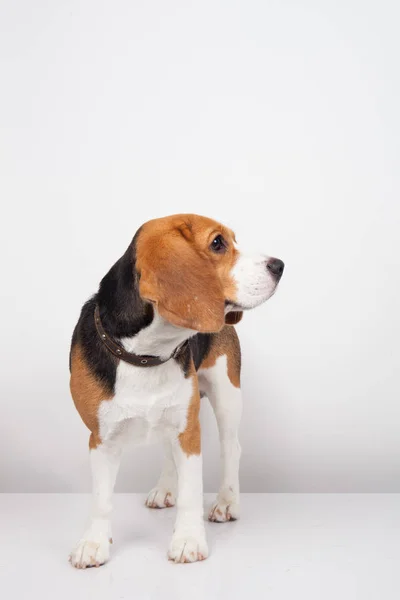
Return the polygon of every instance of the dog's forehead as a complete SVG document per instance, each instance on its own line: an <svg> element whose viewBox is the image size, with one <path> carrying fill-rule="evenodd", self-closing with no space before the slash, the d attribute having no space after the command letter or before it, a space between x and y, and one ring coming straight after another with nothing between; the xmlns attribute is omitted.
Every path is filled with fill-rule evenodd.
<svg viewBox="0 0 400 600"><path fill-rule="evenodd" d="M233 232L228 228L222 224L208 217L195 214L177 214L170 216L154 219L147 222L141 227L140 232L143 236L150 238L156 237L177 231L181 233L196 236L213 232L219 232L234 238Z"/></svg>
<svg viewBox="0 0 400 600"><path fill-rule="evenodd" d="M142 228L144 232L151 234L152 233L156 234L171 231L175 229L179 229L185 226L192 230L197 231L206 230L213 227L217 228L219 224L215 221L207 217L194 214L177 214L151 220L145 223Z"/></svg>

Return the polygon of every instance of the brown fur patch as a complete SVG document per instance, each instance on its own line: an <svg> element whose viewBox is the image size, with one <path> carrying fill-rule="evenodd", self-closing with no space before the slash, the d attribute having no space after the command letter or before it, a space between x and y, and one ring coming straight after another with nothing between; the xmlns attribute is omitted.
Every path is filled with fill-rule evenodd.
<svg viewBox="0 0 400 600"><path fill-rule="evenodd" d="M110 393L101 382L99 382L90 370L84 358L81 346L75 343L71 353L71 371L70 388L72 397L76 407L83 421L91 432L88 446L92 449L96 448L101 442L99 434L98 412L99 403L105 400L113 399Z"/></svg>
<svg viewBox="0 0 400 600"><path fill-rule="evenodd" d="M235 329L229 326L225 326L222 331L215 335L213 341L212 345L208 354L201 364L199 369L206 369L215 365L218 357L222 355L227 355L227 373L232 385L238 388L240 387L241 353L239 340Z"/></svg>
<svg viewBox="0 0 400 600"><path fill-rule="evenodd" d="M224 324L225 300L236 301L236 285L231 275L231 270L237 258L237 252L233 245L234 235L232 231L210 219L196 215L186 215L182 214L149 221L141 227L136 246L136 267L140 277L139 289L141 296L155 304L159 313L173 324L202 332L213 332L220 331ZM226 252L214 253L209 246L217 235L223 235L228 244Z"/></svg>
<svg viewBox="0 0 400 600"><path fill-rule="evenodd" d="M190 373L193 383L193 390L191 399L188 407L186 427L184 431L179 434L179 440L182 450L189 456L194 454L199 455L201 451L201 433L199 416L200 404L200 396L197 375L193 363L192 364Z"/></svg>

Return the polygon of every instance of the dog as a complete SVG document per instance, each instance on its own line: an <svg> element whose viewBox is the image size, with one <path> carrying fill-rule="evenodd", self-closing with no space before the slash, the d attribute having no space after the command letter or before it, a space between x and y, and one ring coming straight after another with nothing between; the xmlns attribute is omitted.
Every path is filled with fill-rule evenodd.
<svg viewBox="0 0 400 600"><path fill-rule="evenodd" d="M93 484L93 505L89 527L71 554L70 561L74 567L83 568L102 565L108 560L112 541L110 521L112 495L123 448L131 440L141 444L162 439L165 447L165 462L157 485L149 494L146 503L149 508L162 508L177 505L177 516L168 554L170 561L189 563L205 559L208 555L203 516L202 464L199 415L200 400L203 395L208 397L214 410L219 430L222 462L222 479L217 498L209 514L209 521L221 522L239 519L239 468L240 450L238 431L242 408L240 385L241 358L239 341L234 325L241 320L243 312L261 304L273 295L284 270L284 262L263 255L247 256L238 250L234 234L230 229L211 219L193 214L180 214L148 221L138 230L127 250L102 279L98 291L83 307L72 337L70 357L70 387L73 400L83 421L90 431L89 447Z"/></svg>

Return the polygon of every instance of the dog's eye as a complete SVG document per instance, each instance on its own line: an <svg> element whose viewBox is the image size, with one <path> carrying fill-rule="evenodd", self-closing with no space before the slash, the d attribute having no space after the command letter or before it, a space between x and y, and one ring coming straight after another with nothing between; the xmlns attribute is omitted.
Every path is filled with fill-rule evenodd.
<svg viewBox="0 0 400 600"><path fill-rule="evenodd" d="M226 243L222 235L218 235L213 241L211 244L211 248L214 252L219 253L225 252L226 250Z"/></svg>

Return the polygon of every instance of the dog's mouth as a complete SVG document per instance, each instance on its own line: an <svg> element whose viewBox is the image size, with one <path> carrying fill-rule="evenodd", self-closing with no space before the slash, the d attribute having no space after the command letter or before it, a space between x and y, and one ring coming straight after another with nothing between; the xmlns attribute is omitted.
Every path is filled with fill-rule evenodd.
<svg viewBox="0 0 400 600"><path fill-rule="evenodd" d="M225 313L232 312L240 312L248 309L230 300L225 300Z"/></svg>
<svg viewBox="0 0 400 600"><path fill-rule="evenodd" d="M258 289L256 293L249 295L249 302L247 303L240 304L234 301L227 299L225 301L225 315L229 312L241 312L250 310L262 304L269 299L276 293L278 286L279 281L277 281L273 287L262 291Z"/></svg>

